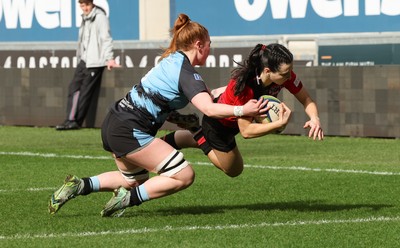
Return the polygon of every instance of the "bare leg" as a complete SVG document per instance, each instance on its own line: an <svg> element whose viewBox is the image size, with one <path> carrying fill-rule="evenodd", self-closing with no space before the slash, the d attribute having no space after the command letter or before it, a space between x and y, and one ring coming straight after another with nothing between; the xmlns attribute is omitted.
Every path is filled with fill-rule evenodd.
<svg viewBox="0 0 400 248"><path fill-rule="evenodd" d="M143 183L144 186L150 199L158 198L172 194L189 187L194 182L194 172L190 165L170 177L164 176L155 176ZM126 160L130 163L117 164L121 170L132 169L132 166L138 166L154 173L157 165L161 164L165 158L171 154L174 150L172 147L160 139L156 138L153 142L143 149L137 152L127 155L124 161Z"/></svg>
<svg viewBox="0 0 400 248"><path fill-rule="evenodd" d="M208 155L208 157L213 164L227 175L231 177L236 177L240 175L242 173L243 169L243 159L238 148L236 146L234 149L228 152L224 152L213 149L212 150Z"/></svg>
<svg viewBox="0 0 400 248"><path fill-rule="evenodd" d="M213 149L207 155L209 159L213 164L227 175L231 177L235 177L240 175L243 170L243 159L239 150L236 146L234 149L228 152L224 152ZM190 131L186 130L177 130L174 137L176 144L181 148L199 148L196 141L194 140L193 135Z"/></svg>
<svg viewBox="0 0 400 248"><path fill-rule="evenodd" d="M100 187L99 191L112 191L122 186L123 187L129 190L132 186L128 184L126 180L123 177L120 171L109 171L111 172L106 172L98 175L97 177L98 177L100 183Z"/></svg>
<svg viewBox="0 0 400 248"><path fill-rule="evenodd" d="M177 130L174 135L175 141L177 145L181 148L199 148L197 142L194 140L193 135L189 130Z"/></svg>

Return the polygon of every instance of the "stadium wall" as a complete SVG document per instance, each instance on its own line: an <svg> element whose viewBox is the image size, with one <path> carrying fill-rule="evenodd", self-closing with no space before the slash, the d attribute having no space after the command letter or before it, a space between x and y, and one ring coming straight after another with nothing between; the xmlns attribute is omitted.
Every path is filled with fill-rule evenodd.
<svg viewBox="0 0 400 248"><path fill-rule="evenodd" d="M371 137L400 138L400 66L396 65L381 66L327 67L315 67L297 66L295 70L319 106L320 118L326 135L338 136ZM50 68L34 69L26 68L20 69L16 68L0 69L0 125L47 126L55 126L64 120L65 116L67 90L74 68ZM138 68L134 67L105 72L102 86L98 94L98 104L93 104L86 122L86 127L99 127L110 105L116 100L124 96L135 82L139 82L141 77L147 72L149 68ZM307 119L302 106L285 89L279 97L293 109L293 116L284 133L288 134L305 135L306 131L302 128ZM224 68L197 68L211 89L224 85L230 73L232 67ZM166 124L163 129L176 129L174 125ZM197 110L190 106L182 112L192 112Z"/></svg>
<svg viewBox="0 0 400 248"><path fill-rule="evenodd" d="M301 77L312 95L318 102L325 131L329 135L399 137L399 87L400 45L400 7L398 0L338 1L318 0L314 1L260 0L256 1L240 0L204 0L201 5L208 6L199 11L198 0L121 0L117 1L95 0L96 4L105 9L109 16L114 44L116 59L125 68L106 73L99 95L98 105L93 105L86 124L90 127L98 127L110 103L124 95L157 60L161 48L168 45L169 35L168 31L179 13L185 13L208 28L212 42L212 50L205 68L199 68L211 88L225 84L234 61L241 62L255 44L276 42L286 45L295 55L295 70ZM67 86L77 64L75 53L78 28L81 22L81 12L76 0L30 1L0 0L0 86L0 125L54 126L64 119ZM285 92L281 96L296 112L285 133L304 134L302 128L305 117L302 107ZM166 128L175 128L166 124ZM190 108L184 111L194 111Z"/></svg>

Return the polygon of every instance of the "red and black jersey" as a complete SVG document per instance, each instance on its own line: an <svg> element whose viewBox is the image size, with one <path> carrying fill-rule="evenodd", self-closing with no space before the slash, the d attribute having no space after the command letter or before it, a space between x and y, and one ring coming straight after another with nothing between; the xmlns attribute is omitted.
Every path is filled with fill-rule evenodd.
<svg viewBox="0 0 400 248"><path fill-rule="evenodd" d="M298 93L302 88L303 86L301 81L293 71L291 73L291 78L285 82L281 85L273 83L266 87L259 87L256 89L246 85L243 91L239 95L235 96L235 90L236 80L232 79L229 82L226 89L220 96L217 103L222 103L232 105L243 105L251 99L257 99L263 95L271 95L277 97L282 88L286 88L290 93L294 94ZM236 117L228 117L230 118L218 119L222 124L229 127L235 128L239 127L237 125Z"/></svg>

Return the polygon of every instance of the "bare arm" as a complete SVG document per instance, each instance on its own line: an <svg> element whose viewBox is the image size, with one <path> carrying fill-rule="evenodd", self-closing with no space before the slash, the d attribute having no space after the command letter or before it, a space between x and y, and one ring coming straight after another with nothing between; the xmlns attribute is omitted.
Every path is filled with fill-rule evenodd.
<svg viewBox="0 0 400 248"><path fill-rule="evenodd" d="M260 137L271 133L275 133L281 128L286 126L290 118L291 114L291 111L283 102L280 106L279 120L273 122L267 123L268 122L261 123L257 123L253 122L253 118L247 117L238 118L238 124L241 134L245 139L254 138Z"/></svg>
<svg viewBox="0 0 400 248"><path fill-rule="evenodd" d="M211 96L206 92L201 92L192 98L191 103L204 114L210 117L215 118L222 118L234 116L234 110L235 106L225 104L215 103L212 100ZM265 113L267 109L266 106L267 102L260 99L261 100L250 99L243 107L243 116L256 116Z"/></svg>
<svg viewBox="0 0 400 248"><path fill-rule="evenodd" d="M318 114L318 109L316 104L311 98L309 94L305 88L303 87L295 96L298 100L304 107L305 113L309 116L310 120L306 122L303 128L310 128L308 137L309 135L310 139L312 137L315 141L318 137L318 140L322 140L324 138L324 134L321 125Z"/></svg>

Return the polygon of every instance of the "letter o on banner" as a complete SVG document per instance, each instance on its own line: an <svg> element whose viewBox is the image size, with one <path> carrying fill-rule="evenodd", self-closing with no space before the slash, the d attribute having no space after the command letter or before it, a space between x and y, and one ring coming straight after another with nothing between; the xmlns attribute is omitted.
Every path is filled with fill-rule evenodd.
<svg viewBox="0 0 400 248"><path fill-rule="evenodd" d="M247 21L254 21L260 18L264 13L266 9L268 0L254 0L252 4L250 4L248 0L235 0L234 2L236 10L241 17Z"/></svg>

